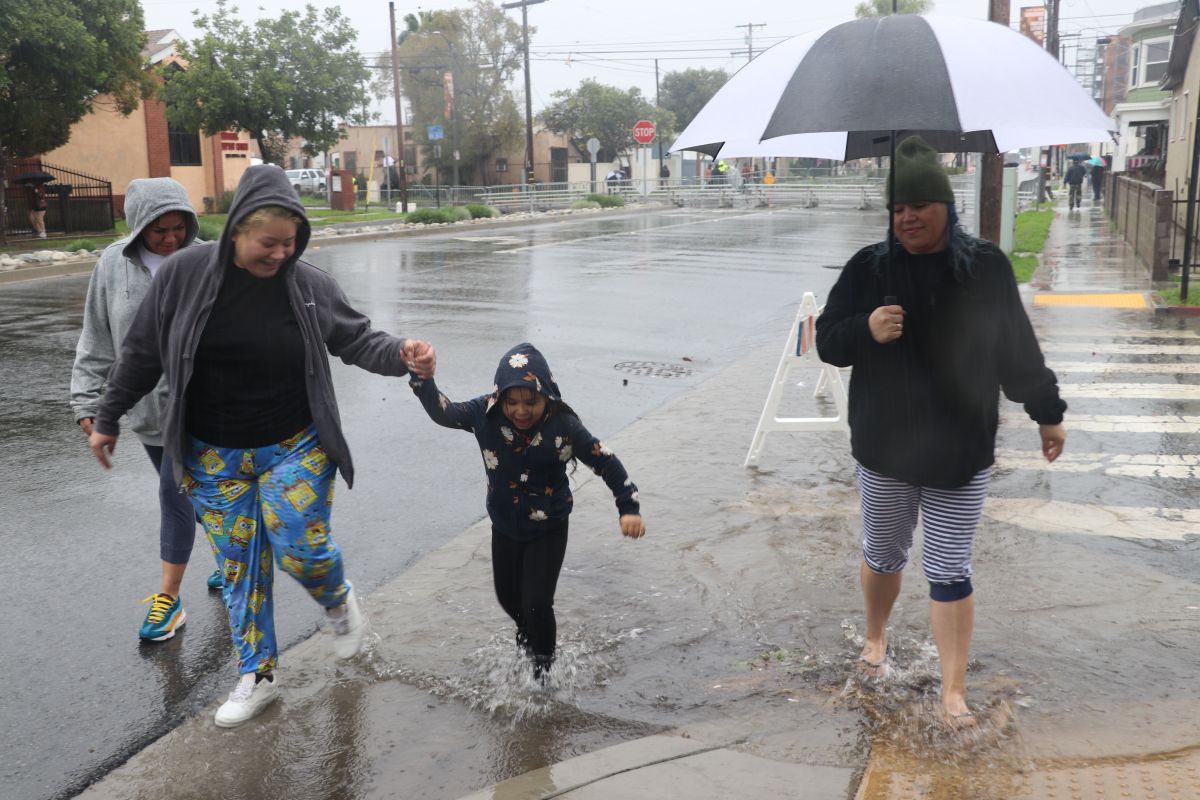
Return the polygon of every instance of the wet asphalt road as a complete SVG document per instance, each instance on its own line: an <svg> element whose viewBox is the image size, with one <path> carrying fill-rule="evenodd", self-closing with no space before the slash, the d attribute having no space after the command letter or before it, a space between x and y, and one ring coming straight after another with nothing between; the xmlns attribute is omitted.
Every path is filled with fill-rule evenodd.
<svg viewBox="0 0 1200 800"><path fill-rule="evenodd" d="M334 274L354 305L372 317L377 328L432 340L439 349L439 384L454 398L489 391L496 360L511 344L530 339L546 352L568 399L596 434L608 437L741 354L766 324L790 316L802 291L827 289L837 273L822 267L841 263L861 245L878 239L882 215L800 210L766 212L680 211L573 219L558 224L460 232L315 247L305 257ZM69 374L88 277L84 275L0 286L0 415L0 469L8 478L0 490L9 608L0 623L6 684L0 706L0 798L67 797L229 689L235 674L222 603L202 586L211 564L204 539L199 537L182 595L190 618L184 632L165 645L140 645L135 634L146 608L138 602L158 588L157 521L152 467L132 436L121 440L114 471L106 474L91 460L67 406ZM404 383L337 364L334 369L342 416L356 461L357 481L353 493L342 486L333 523L353 580L367 593L484 515L477 452L472 439L439 429L427 420ZM277 621L283 647L315 631L320 612L292 581L278 581ZM671 377L640 374L637 367L662 367Z"/></svg>

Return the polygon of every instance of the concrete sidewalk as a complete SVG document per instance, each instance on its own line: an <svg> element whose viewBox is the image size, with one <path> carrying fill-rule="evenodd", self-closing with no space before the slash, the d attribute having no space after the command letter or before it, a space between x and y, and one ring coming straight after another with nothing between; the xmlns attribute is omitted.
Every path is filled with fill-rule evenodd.
<svg viewBox="0 0 1200 800"><path fill-rule="evenodd" d="M799 643L792 652L772 651L752 667L707 671L709 660L688 656L694 643L667 632L620 641L623 670L607 677L604 690L615 707L646 708L639 698L659 696L667 709L691 701L675 726L656 719L629 720L629 741L563 759L548 745L544 765L471 794L446 785L420 787L387 770L393 749L425 746L421 721L396 712L354 747L367 781L324 797L625 800L791 797L820 800L1136 798L1200 798L1200 718L1174 717L1148 699L1135 712L1172 720L1135 740L1098 734L1105 718L1081 695L1078 712L1026 729L1002 669L971 673L973 698L992 697L981 710L987 732L965 749L923 727L886 726L868 720L872 701L852 694L851 647L838 645L837 620L857 615L857 506L846 439L839 434L771 435L759 470L741 467L791 316L748 344L744 354L680 398L644 417L610 442L639 482L650 531L645 540L634 544L591 536L571 541L580 564L618 564L632 573L622 612L635 619L652 602L661 617L711 616L715 627L729 630L730 660L774 637L814 644L810 651L839 682L805 683ZM333 667L324 633L288 651L283 701L236 734L214 729L208 708L84 792L82 798L133 798L255 796L242 773L263 777L263 762L278 765L309 741L312 715L339 703L337 695L351 693L355 710L373 719L391 704L443 720L461 712L425 694L448 669L447 653L464 653L488 636L497 615L490 585L486 522L472 527L366 599L378 643L352 668ZM1020 609L1025 618L1049 619L1069 604L1103 627L1107 605L1146 595L1143 571L1121 564L1124 591L1080 575L1060 575L1041 536L994 516L986 518L988 582L1022 582L1053 568L1059 583L1045 590L1044 608ZM1100 210L1056 217L1038 281L1046 290L1137 293L1150 287L1126 248L1109 240ZM761 635L741 630L741 612L764 586L786 592L800 576L825 599ZM1124 331L1151 330L1154 315L1091 308L1074 322L1070 309L1052 309L1038 321L1074 335L1103 330L1109 314L1120 313ZM693 557L700 541L708 543L702 592L654 592L655 564ZM572 528L606 531L613 526L603 484L589 476L582 479ZM976 627L976 656L987 661L1004 653L1011 633L993 619L1016 611L998 608ZM1185 604L1195 587L1183 578L1155 589L1154 602ZM570 619L574 604L588 602L586 575L555 605ZM923 624L924 588L906 587L907 620ZM676 668L670 673L637 671L638 663L667 652ZM833 533L826 537L797 536L817 521ZM240 753L236 737L253 736L257 752ZM449 576L471 591L445 592ZM1037 640L1036 647L1052 652L1057 638ZM939 746L966 758L939 760ZM337 771L343 757L331 753L329 769ZM1100 554L1096 572L1112 566ZM722 497L712 496L716 473ZM750 576L739 565L755 564Z"/></svg>

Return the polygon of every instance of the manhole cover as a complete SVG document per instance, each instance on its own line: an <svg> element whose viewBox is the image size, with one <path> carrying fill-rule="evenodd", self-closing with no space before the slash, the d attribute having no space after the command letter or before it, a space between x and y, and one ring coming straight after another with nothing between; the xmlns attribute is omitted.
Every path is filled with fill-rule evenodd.
<svg viewBox="0 0 1200 800"><path fill-rule="evenodd" d="M664 362L640 361L629 361L615 364L615 369L640 376L659 377L666 378L687 376L692 374L692 369L684 365Z"/></svg>

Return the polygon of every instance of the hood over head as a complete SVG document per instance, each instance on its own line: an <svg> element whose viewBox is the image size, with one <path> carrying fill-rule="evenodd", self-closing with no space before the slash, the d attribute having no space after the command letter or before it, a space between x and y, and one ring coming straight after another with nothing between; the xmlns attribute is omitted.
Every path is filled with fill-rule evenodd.
<svg viewBox="0 0 1200 800"><path fill-rule="evenodd" d="M124 206L126 222L130 231L129 242L122 250L127 256L132 254L130 248L136 248L140 242L141 235L145 228L164 214L177 211L184 215L187 231L182 247L188 247L198 236L198 220L184 187L173 179L165 177L158 178L135 179L130 182L126 190Z"/></svg>
<svg viewBox="0 0 1200 800"><path fill-rule="evenodd" d="M301 257L310 238L311 230L304 208L283 169L272 163L248 167L238 184L219 243L219 256L221 263L228 263L233 253L233 237L236 225L253 212L268 205L286 208L302 220L298 227L294 253L281 269L286 269Z"/></svg>
<svg viewBox="0 0 1200 800"><path fill-rule="evenodd" d="M551 401L561 401L561 394L545 358L535 346L526 341L510 349L501 359L495 374L495 383L493 393L489 401L488 410L493 409L506 389L517 387L533 389Z"/></svg>

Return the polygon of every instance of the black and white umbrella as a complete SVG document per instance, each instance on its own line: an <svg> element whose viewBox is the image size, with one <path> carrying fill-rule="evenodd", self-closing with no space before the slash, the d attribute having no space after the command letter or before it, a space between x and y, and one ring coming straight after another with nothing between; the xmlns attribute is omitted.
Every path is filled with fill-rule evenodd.
<svg viewBox="0 0 1200 800"><path fill-rule="evenodd" d="M1109 141L1116 127L1064 67L1030 39L1002 25L980 20L905 14L856 20L821 31L790 38L768 49L736 73L701 110L671 146L671 151L694 150L713 156L807 156L844 160L889 154L893 131L897 140L916 133L941 152L999 152L1035 145Z"/></svg>

